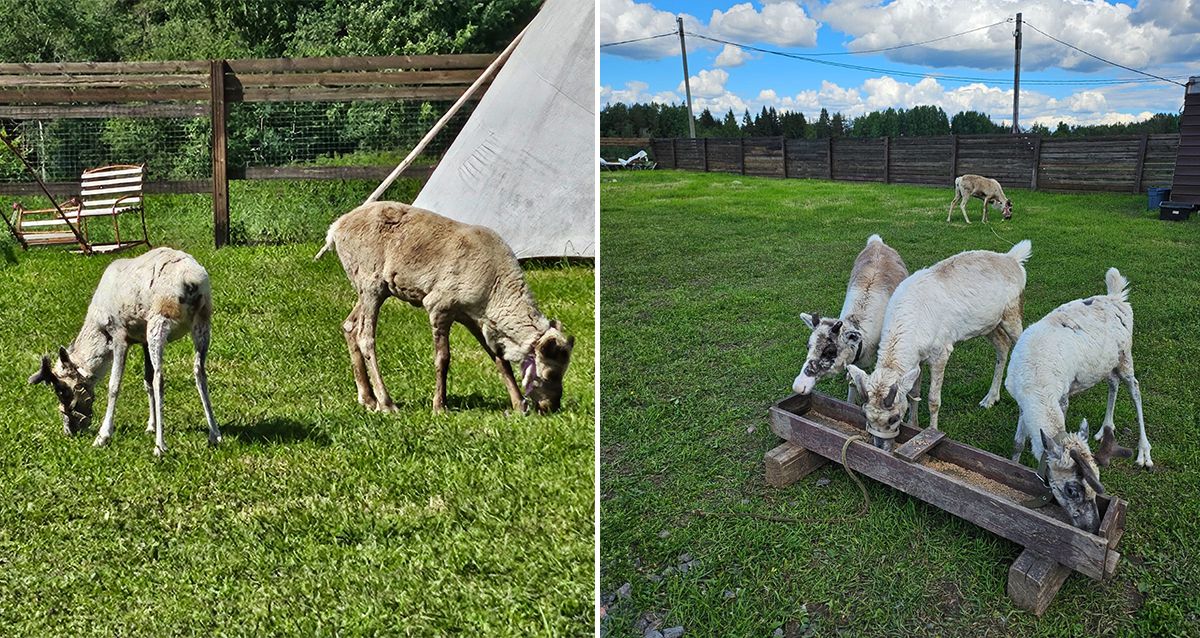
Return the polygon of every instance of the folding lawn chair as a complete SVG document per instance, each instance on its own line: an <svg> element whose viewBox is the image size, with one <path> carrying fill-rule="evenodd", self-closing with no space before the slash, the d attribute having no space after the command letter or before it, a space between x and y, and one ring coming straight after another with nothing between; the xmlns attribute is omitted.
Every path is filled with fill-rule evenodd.
<svg viewBox="0 0 1200 638"><path fill-rule="evenodd" d="M8 224L10 230L25 250L31 246L77 244L80 252L85 254L113 252L138 245L150 245L146 229L143 201L144 165L112 165L85 171L81 177L80 198L74 198L61 205L52 200L53 207L44 209L26 209L19 201L13 205L16 215L14 220ZM112 241L95 241L88 225L97 217L112 219ZM119 223L122 214L136 214L140 217L141 235L131 239L128 232L123 240Z"/></svg>

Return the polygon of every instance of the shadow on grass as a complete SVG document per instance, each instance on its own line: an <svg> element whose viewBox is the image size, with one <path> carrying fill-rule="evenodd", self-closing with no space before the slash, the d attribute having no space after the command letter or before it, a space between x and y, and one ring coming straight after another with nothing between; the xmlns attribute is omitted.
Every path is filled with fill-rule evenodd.
<svg viewBox="0 0 1200 638"><path fill-rule="evenodd" d="M269 444L273 445L305 442L327 447L331 442L330 437L310 423L304 423L291 419L273 417L249 423L237 422L221 425L222 436L235 438L242 444Z"/></svg>
<svg viewBox="0 0 1200 638"><path fill-rule="evenodd" d="M505 393L501 391L494 395L475 393L465 395L449 393L446 400L448 409L454 411L477 410L486 410L501 414L507 411L512 412L512 406Z"/></svg>

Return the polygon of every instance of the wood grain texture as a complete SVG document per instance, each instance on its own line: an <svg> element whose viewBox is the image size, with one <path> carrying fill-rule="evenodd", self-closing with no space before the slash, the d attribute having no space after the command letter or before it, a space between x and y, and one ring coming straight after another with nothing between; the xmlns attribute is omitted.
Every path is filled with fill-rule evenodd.
<svg viewBox="0 0 1200 638"><path fill-rule="evenodd" d="M1030 549L1024 549L1008 571L1007 592L1014 605L1039 617L1044 613L1071 572L1071 570L1053 560Z"/></svg>
<svg viewBox="0 0 1200 638"><path fill-rule="evenodd" d="M766 483L774 487L784 487L797 481L828 462L827 458L809 451L793 443L785 441L765 454L764 459Z"/></svg>

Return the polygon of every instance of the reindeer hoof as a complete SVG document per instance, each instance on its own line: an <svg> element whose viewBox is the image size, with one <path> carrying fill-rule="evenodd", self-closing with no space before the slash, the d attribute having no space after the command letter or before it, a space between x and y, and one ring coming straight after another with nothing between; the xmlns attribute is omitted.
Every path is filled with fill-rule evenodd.
<svg viewBox="0 0 1200 638"><path fill-rule="evenodd" d="M109 442L111 438L102 435L98 435L94 441L93 444L94 447L102 447L106 446Z"/></svg>
<svg viewBox="0 0 1200 638"><path fill-rule="evenodd" d="M1152 468L1154 464L1150 456L1149 450L1140 451L1140 450L1136 459L1136 464L1147 469Z"/></svg>
<svg viewBox="0 0 1200 638"><path fill-rule="evenodd" d="M148 423L145 430L146 433L153 433L156 431L152 422L148 422Z"/></svg>
<svg viewBox="0 0 1200 638"><path fill-rule="evenodd" d="M394 413L399 411L399 409L394 403L389 401L389 402L376 405L376 411L383 413Z"/></svg>
<svg viewBox="0 0 1200 638"><path fill-rule="evenodd" d="M994 397L990 395L986 396L980 401L979 406L986 409L991 407L995 405L998 401L998 397Z"/></svg>
<svg viewBox="0 0 1200 638"><path fill-rule="evenodd" d="M222 442L222 438L219 434L214 436L210 435L208 438L208 443L210 447L216 447Z"/></svg>
<svg viewBox="0 0 1200 638"><path fill-rule="evenodd" d="M161 447L156 445L154 449L154 456L157 458L161 458L166 452L166 447Z"/></svg>

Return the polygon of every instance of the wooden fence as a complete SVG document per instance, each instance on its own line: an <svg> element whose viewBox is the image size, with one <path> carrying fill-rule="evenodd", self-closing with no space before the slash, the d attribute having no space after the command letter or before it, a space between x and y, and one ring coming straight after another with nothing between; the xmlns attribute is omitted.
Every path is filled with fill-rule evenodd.
<svg viewBox="0 0 1200 638"><path fill-rule="evenodd" d="M456 101L495 57L493 53L454 55L302 58L145 62L0 63L0 120L127 117L210 117L212 128L212 180L147 182L147 192L213 192L215 241L218 248L229 241L228 179L383 179L394 166L248 167L240 170L227 164L227 105L238 102L308 102L365 100ZM0 193L38 192L35 183L0 184ZM426 166L406 169L406 177L427 178L433 167ZM52 183L52 192L73 193L78 184Z"/></svg>
<svg viewBox="0 0 1200 638"><path fill-rule="evenodd" d="M650 138L649 146L659 167L782 178L805 178L946 186L952 184L955 177L970 172L995 178L1004 186L1061 192L1141 192L1148 186L1171 185L1179 139L1178 134L1074 138L1045 138L1027 135L951 136L882 138L788 139L781 137L759 138Z"/></svg>

